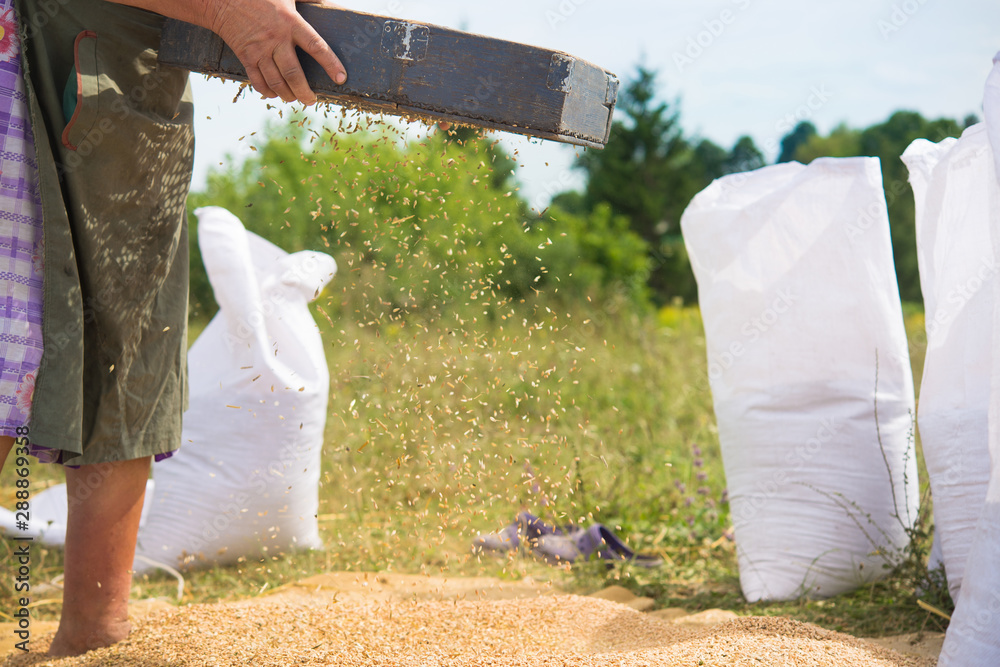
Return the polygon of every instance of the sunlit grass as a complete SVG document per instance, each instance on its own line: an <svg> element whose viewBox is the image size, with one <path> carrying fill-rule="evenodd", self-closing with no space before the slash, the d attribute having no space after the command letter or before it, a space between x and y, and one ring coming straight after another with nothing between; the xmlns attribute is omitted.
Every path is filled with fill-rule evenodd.
<svg viewBox="0 0 1000 667"><path fill-rule="evenodd" d="M780 614L859 634L886 634L941 628L940 619L915 606L912 580L898 577L828 601L747 605L741 596L724 495L725 484L705 367L705 344L697 308L670 308L638 316L614 301L558 308L550 303L496 303L489 313L466 311L436 318L400 317L375 325L337 314L349 309L335 292L324 305L331 320L318 314L331 373L331 394L324 449L319 523L327 550L247 559L239 565L187 572L183 602L214 602L252 597L319 572L341 570L489 576L549 580L575 592L589 592L615 582L655 598L659 607L678 606L694 611L717 606L746 614ZM635 548L663 556L666 566L656 570L586 564L570 569L552 568L527 557L473 555L472 538L510 523L522 508L558 523L599 521L611 526ZM62 571L61 551L36 547L31 579L37 584L55 579ZM133 597L173 597L177 583L167 574L137 577ZM908 310L906 320L915 370L922 368L922 314ZM58 468L35 464L32 475L35 491L61 478ZM0 479L0 504L11 506L12 473L9 466ZM12 586L0 588L0 611L15 608ZM40 618L58 617L58 604L37 607ZM0 555L6 569L13 547L2 541ZM58 596L58 590L42 588L38 599Z"/></svg>

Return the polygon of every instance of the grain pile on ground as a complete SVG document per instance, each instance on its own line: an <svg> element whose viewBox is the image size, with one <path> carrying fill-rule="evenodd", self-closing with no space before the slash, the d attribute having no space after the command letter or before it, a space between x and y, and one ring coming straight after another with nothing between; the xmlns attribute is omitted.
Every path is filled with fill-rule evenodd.
<svg viewBox="0 0 1000 667"><path fill-rule="evenodd" d="M539 666L744 665L931 666L935 660L906 656L863 640L786 619L746 617L706 626L665 620L609 600L568 595L545 595L517 583L484 595L467 595L473 588L460 584L416 591L416 579L370 580L353 576L355 589L334 593L319 579L286 591L276 596L220 605L196 605L155 613L138 623L128 642L78 658L47 662L39 653L9 657L3 665L91 665L233 665L456 666L490 665L497 667ZM32 649L43 651L49 638L35 638ZM492 594L513 595L518 599L493 599ZM418 594L404 594L408 586Z"/></svg>

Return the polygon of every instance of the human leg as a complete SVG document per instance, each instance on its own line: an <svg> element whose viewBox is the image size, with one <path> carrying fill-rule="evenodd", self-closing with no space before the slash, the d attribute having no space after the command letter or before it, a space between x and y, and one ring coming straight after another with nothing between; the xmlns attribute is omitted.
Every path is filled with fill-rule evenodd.
<svg viewBox="0 0 1000 667"><path fill-rule="evenodd" d="M63 608L59 628L50 649L50 656L78 655L92 649L110 645L126 638L131 628L128 618L128 600L131 587L131 572L150 461L149 457L122 462L82 466L78 469L66 468L69 509L66 535Z"/></svg>

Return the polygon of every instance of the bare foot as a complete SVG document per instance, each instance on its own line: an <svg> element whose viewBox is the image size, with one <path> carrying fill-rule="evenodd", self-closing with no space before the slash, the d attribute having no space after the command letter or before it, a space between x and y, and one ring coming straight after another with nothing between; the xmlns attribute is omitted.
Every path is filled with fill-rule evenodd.
<svg viewBox="0 0 1000 667"><path fill-rule="evenodd" d="M59 628L49 650L51 656L71 656L114 644L127 638L131 629L128 619L128 601L131 585L131 570L149 466L149 457L131 461L83 466L78 469L67 469L68 518L65 548L65 570L62 613Z"/></svg>
<svg viewBox="0 0 1000 667"><path fill-rule="evenodd" d="M81 655L92 650L110 646L126 639L131 631L131 625L128 620L115 622L101 623L92 620L78 624L70 621L64 615L47 654L53 657L64 657Z"/></svg>

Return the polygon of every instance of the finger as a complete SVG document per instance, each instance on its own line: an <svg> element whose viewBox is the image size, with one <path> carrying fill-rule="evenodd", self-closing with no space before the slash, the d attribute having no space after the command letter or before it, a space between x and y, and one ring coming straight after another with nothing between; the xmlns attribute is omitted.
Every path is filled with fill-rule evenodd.
<svg viewBox="0 0 1000 667"><path fill-rule="evenodd" d="M260 71L257 67L245 67L251 85L255 90L265 98L273 99L278 96L266 83L264 78Z"/></svg>
<svg viewBox="0 0 1000 667"><path fill-rule="evenodd" d="M307 23L303 21L299 29L293 33L293 38L296 44L317 61L331 79L338 85L343 85L347 80L347 71L338 57L321 36Z"/></svg>
<svg viewBox="0 0 1000 667"><path fill-rule="evenodd" d="M280 65L275 62L274 58L268 59L264 58L259 64L261 73L268 88L272 91L285 102L295 102L296 96L289 86L280 68Z"/></svg>
<svg viewBox="0 0 1000 667"><path fill-rule="evenodd" d="M282 78L283 82L293 97L306 105L310 105L316 103L316 96L310 87L294 49L290 45L286 47L281 47L274 53L274 62ZM286 99L284 95L281 97L287 101L293 101Z"/></svg>

